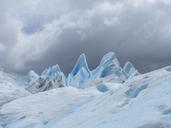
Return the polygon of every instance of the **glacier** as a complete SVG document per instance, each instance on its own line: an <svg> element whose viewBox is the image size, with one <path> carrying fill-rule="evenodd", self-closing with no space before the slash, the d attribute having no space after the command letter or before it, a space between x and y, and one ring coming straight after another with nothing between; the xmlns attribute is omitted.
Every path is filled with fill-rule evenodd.
<svg viewBox="0 0 171 128"><path fill-rule="evenodd" d="M142 74L141 75L131 62L127 61L122 68L114 52L109 52L103 57L96 69L90 70L87 63L85 54L80 55L73 69L66 78L64 74L61 70L58 65L51 66L42 72L37 79L33 80L30 84L21 86L18 78L10 74L0 70L0 128L171 128L171 66L161 68L157 70Z"/></svg>
<svg viewBox="0 0 171 128"><path fill-rule="evenodd" d="M125 81L127 79L131 77L133 77L140 74L136 68L129 62L126 63L123 68L121 67L118 59L114 52L110 52L106 54L102 57L102 58L99 65L94 69L92 70L90 70L86 59L86 55L84 53L79 56L71 72L68 74L67 79L64 74L59 67L59 65L55 65L44 70L40 76L39 77L36 81L32 78L33 74L32 76L30 75L32 81L28 83L28 87L29 86L31 85L29 83L33 84L31 86L30 92L33 88L34 92L39 92L39 90L44 91L54 88L58 86L53 87L49 87L45 86L44 85L42 89L37 89L37 91L34 90L37 88L35 84L43 83L45 81L49 81L49 77L50 79L51 80L57 80L59 79L63 82L58 82L65 86L73 86L79 88L85 88L89 86L93 83L98 83L98 81L103 81L103 78L107 79L106 78L106 77L110 79L110 77L113 81L121 83ZM54 86L54 82L52 81L52 82ZM48 77L48 80L44 80L47 79Z"/></svg>

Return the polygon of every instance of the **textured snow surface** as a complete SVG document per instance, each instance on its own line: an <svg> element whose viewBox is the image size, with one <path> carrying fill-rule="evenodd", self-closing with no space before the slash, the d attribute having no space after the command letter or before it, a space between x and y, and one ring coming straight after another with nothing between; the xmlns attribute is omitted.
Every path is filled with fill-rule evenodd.
<svg viewBox="0 0 171 128"><path fill-rule="evenodd" d="M114 82L111 78L105 78L101 81L94 84L95 82L90 86L84 89L80 89L73 87L56 88L45 92L41 92L36 94L32 94L27 96L18 98L2 105L0 109L0 126L3 128L171 128L171 67L167 67L162 69L158 70L145 74L139 75L129 79L123 83L118 83ZM8 92L9 88L4 91Z"/></svg>
<svg viewBox="0 0 171 128"><path fill-rule="evenodd" d="M0 107L4 104L13 100L17 98L25 96L29 94L26 90L18 86L17 87L18 83L16 81L14 76L3 72L4 71L0 71Z"/></svg>

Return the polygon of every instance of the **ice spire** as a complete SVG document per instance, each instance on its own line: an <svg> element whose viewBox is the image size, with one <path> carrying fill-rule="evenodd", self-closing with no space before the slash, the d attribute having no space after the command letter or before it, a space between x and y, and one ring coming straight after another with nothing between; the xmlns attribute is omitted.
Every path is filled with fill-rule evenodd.
<svg viewBox="0 0 171 128"><path fill-rule="evenodd" d="M78 73L80 69L85 68L83 69L89 72L90 71L88 67L88 64L87 63L85 54L84 53L80 55L71 73L70 74L74 76Z"/></svg>
<svg viewBox="0 0 171 128"><path fill-rule="evenodd" d="M99 66L93 71L93 75L96 77L105 77L111 75L120 75L121 73L121 68L118 60L114 52L110 52L108 53L102 57L102 59Z"/></svg>
<svg viewBox="0 0 171 128"><path fill-rule="evenodd" d="M80 55L71 73L69 73L67 80L68 85L78 86L88 79L91 75L90 70L89 71L88 65L87 63L85 54L84 53Z"/></svg>
<svg viewBox="0 0 171 128"><path fill-rule="evenodd" d="M58 64L55 65L44 70L41 75L43 76L47 76L57 78L60 72L61 72L60 68Z"/></svg>
<svg viewBox="0 0 171 128"><path fill-rule="evenodd" d="M110 52L106 54L102 57L101 63L100 61L100 65L106 65L110 63L112 63L116 65L117 66L119 66L120 65L118 60L114 52Z"/></svg>
<svg viewBox="0 0 171 128"><path fill-rule="evenodd" d="M25 79L25 84L27 84L31 83L39 78L39 76L35 71L31 70L32 71L29 71L27 75L26 75L24 79Z"/></svg>
<svg viewBox="0 0 171 128"><path fill-rule="evenodd" d="M127 77L129 78L140 74L137 69L136 70L132 63L128 61L129 62L126 62L123 68L123 70Z"/></svg>

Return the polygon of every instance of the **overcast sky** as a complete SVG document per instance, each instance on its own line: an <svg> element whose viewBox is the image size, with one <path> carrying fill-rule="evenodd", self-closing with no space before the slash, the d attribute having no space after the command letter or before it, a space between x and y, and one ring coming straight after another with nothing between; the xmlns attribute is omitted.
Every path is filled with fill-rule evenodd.
<svg viewBox="0 0 171 128"><path fill-rule="evenodd" d="M167 65L171 65L171 0L0 0L0 67L5 69L5 70L17 73L24 74L32 69L40 73L44 68L58 63L63 71L66 73L70 71L80 53L86 53L90 68L94 68L99 63L101 56L110 51L115 52L122 65L127 61L131 61L141 72L145 72L159 68Z"/></svg>

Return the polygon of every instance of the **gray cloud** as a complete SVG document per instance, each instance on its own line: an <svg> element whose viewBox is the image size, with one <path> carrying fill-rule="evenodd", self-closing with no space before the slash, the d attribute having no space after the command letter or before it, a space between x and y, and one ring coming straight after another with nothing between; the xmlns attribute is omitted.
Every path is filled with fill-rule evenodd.
<svg viewBox="0 0 171 128"><path fill-rule="evenodd" d="M129 60L142 72L153 70L166 65L171 65L170 49L171 47L171 20L170 16L171 10L171 2L168 0L120 0L116 1L110 0L104 0L100 1L96 0L92 1L88 0L84 1L78 0L43 0L25 1L21 0L7 1L1 0L0 11L2 12L0 15L0 27L2 28L0 31L0 65L10 71L13 71L19 73L26 73L28 70L33 69L40 73L45 68L54 64L58 63L64 71L66 73L70 71L79 55L83 52L87 54L89 64L92 69L99 63L101 56L110 51L114 51L117 55L123 65L125 61Z"/></svg>

